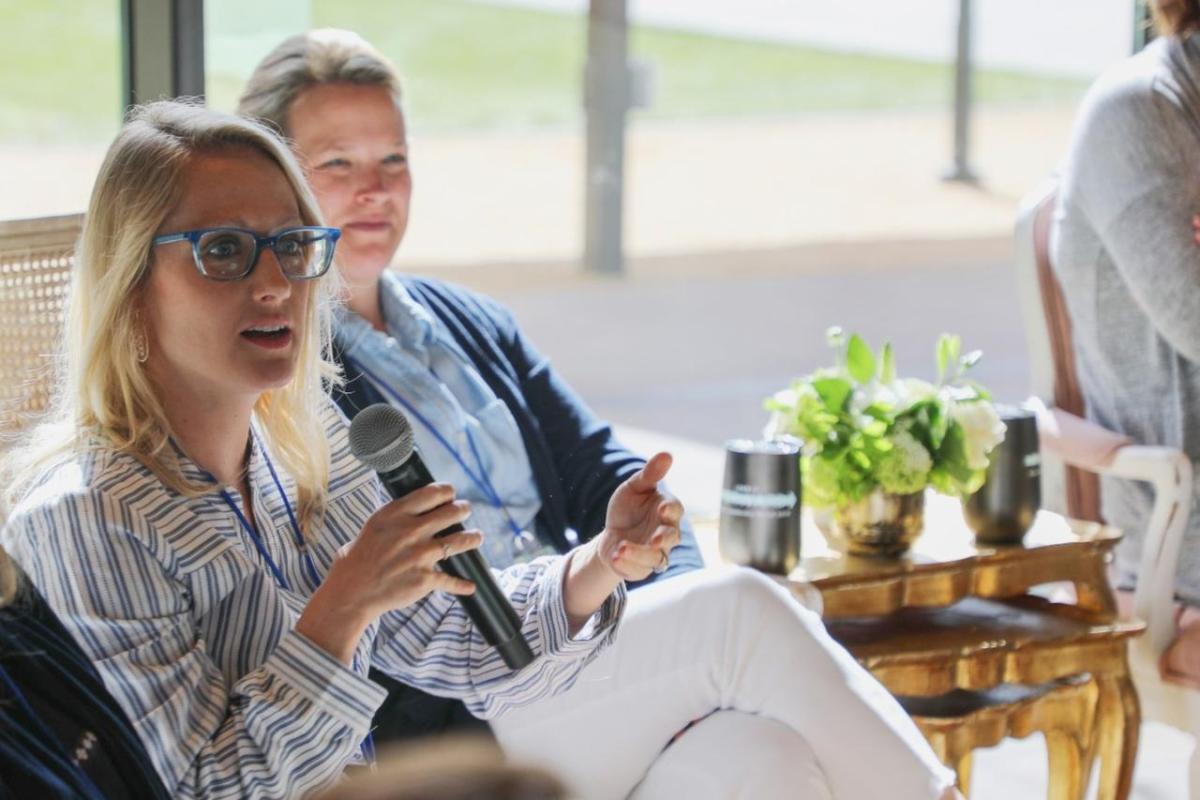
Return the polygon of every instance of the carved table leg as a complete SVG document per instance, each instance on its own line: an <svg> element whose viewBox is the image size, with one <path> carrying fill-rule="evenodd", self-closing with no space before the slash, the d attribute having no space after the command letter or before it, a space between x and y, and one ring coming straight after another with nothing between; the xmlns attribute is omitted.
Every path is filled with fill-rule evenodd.
<svg viewBox="0 0 1200 800"><path fill-rule="evenodd" d="M972 765L972 750L968 749L956 759L956 763L953 765L956 772L956 785L964 798L969 798L970 794L971 775Z"/></svg>
<svg viewBox="0 0 1200 800"><path fill-rule="evenodd" d="M1128 673L1128 662L1122 657L1123 673L1097 677L1100 693L1098 728L1098 754L1101 760L1099 800L1126 800L1130 794L1140 728L1140 710L1136 691Z"/></svg>
<svg viewBox="0 0 1200 800"><path fill-rule="evenodd" d="M1083 800L1087 782L1089 761L1086 757L1087 748L1079 736L1074 733L1062 731L1045 731L1045 737L1047 746L1049 763L1049 800Z"/></svg>

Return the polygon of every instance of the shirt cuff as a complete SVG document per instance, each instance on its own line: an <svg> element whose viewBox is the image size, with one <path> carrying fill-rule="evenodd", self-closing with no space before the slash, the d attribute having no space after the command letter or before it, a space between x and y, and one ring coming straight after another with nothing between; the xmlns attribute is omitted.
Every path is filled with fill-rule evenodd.
<svg viewBox="0 0 1200 800"><path fill-rule="evenodd" d="M319 709L340 720L355 732L365 736L368 731L375 712L387 696L387 691L366 677L352 670L298 632L291 630L285 634L265 665L287 684L292 686Z"/></svg>
<svg viewBox="0 0 1200 800"><path fill-rule="evenodd" d="M618 585L616 589L583 625L573 638L570 633L570 622L565 608L564 587L570 556L552 559L542 578L542 590L539 597L539 631L546 658L558 660L574 660L591 651L593 656L605 648L613 638L626 605L627 591L623 583Z"/></svg>

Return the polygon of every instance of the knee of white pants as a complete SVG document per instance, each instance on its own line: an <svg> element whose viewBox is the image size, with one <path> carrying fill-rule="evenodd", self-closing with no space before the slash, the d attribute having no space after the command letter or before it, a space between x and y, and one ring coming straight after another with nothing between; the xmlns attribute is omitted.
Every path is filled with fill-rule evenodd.
<svg viewBox="0 0 1200 800"><path fill-rule="evenodd" d="M659 756L630 796L630 800L654 800L685 797L691 800L733 800L757 798L802 798L806 800L830 800L831 796L825 777L809 744L789 727L767 718L739 711L724 710L716 712L693 726Z"/></svg>
<svg viewBox="0 0 1200 800"><path fill-rule="evenodd" d="M703 571L704 579L694 587L687 601L707 604L707 612L716 620L730 614L741 617L755 625L780 623L787 626L789 630L795 630L798 617L811 626L821 627L819 615L795 598L792 594L773 579L753 569L738 567L723 567Z"/></svg>

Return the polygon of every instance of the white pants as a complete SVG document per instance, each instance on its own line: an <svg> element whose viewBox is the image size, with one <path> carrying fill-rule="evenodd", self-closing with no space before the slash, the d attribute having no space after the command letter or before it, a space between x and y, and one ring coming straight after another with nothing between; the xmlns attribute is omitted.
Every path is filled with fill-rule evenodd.
<svg viewBox="0 0 1200 800"><path fill-rule="evenodd" d="M773 581L748 569L712 567L633 591L615 642L584 670L571 690L491 720L501 745L513 760L549 767L581 798L799 798L851 800L886 797L907 800L938 798L953 784L953 774L939 763L917 729L892 696L827 635L819 619ZM670 741L689 721L704 718L664 751Z"/></svg>

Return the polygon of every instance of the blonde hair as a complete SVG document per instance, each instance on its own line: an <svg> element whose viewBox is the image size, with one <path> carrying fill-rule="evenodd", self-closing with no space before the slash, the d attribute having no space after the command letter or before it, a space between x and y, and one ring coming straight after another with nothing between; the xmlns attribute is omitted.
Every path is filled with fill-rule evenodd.
<svg viewBox="0 0 1200 800"><path fill-rule="evenodd" d="M32 486L43 471L60 458L98 445L131 454L171 487L191 497L211 490L211 485L198 485L183 476L171 444L172 432L161 403L139 360L133 341L142 331L134 300L153 259L152 240L169 212L179 203L185 170L193 154L243 147L252 148L277 164L292 187L304 225L321 225L320 209L288 147L264 125L187 102L163 101L136 107L107 152L93 189L78 248L68 303L57 402L46 420L34 430L27 443L9 454L10 502ZM323 511L328 489L330 454L320 417L326 399L324 381L336 381L336 369L324 359L330 339L334 273L330 271L309 293L295 374L287 386L262 393L253 409L275 455L297 484L299 517L307 534L314 516Z"/></svg>
<svg viewBox="0 0 1200 800"><path fill-rule="evenodd" d="M1155 30L1164 36L1178 36L1190 33L1200 28L1200 0L1149 0L1151 13Z"/></svg>
<svg viewBox="0 0 1200 800"><path fill-rule="evenodd" d="M347 83L385 88L391 95L398 109L402 109L401 83L395 65L359 35L350 31L337 29L319 29L291 36L274 48L256 67L248 80L236 110L239 114L271 123L285 135L290 135L288 116L292 104L305 89L328 83Z"/></svg>

